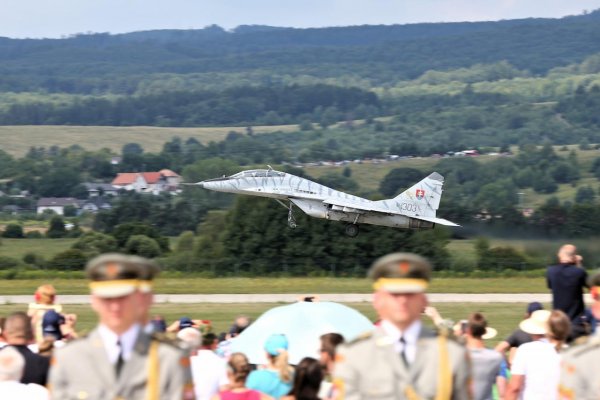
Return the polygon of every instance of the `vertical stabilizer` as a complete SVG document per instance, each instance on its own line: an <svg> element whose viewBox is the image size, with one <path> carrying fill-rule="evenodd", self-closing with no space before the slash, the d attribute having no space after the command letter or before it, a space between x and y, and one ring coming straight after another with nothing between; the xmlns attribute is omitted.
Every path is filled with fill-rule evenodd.
<svg viewBox="0 0 600 400"><path fill-rule="evenodd" d="M392 199L375 202L381 207L395 212L399 211L404 214L413 216L436 217L436 210L439 208L444 180L443 176L436 172L434 172L422 180Z"/></svg>

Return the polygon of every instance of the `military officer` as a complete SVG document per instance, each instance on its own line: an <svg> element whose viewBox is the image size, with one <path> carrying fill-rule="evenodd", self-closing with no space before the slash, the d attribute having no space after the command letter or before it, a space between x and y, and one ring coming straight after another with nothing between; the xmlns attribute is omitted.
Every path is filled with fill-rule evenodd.
<svg viewBox="0 0 600 400"><path fill-rule="evenodd" d="M119 254L107 254L91 260L86 267L86 273L90 281L92 307L99 317L99 325L87 337L74 341L56 352L50 371L50 390L53 399L134 399L170 400L193 399L188 355L177 345L155 337L144 331L143 324L147 319L149 293L151 289L152 279L158 270L149 260Z"/></svg>
<svg viewBox="0 0 600 400"><path fill-rule="evenodd" d="M369 276L374 282L373 305L380 318L380 324L372 333L368 333L340 348L335 362L334 383L342 398L348 400L400 399L413 400L470 399L470 367L467 350L444 334L438 334L422 326L420 317L428 303L425 292L430 280L431 268L427 260L415 254L403 253L394 253L376 260L369 271Z"/></svg>
<svg viewBox="0 0 600 400"><path fill-rule="evenodd" d="M559 399L596 400L600 399L600 379L598 379L598 360L600 360L600 328L594 334L584 339L582 343L571 348L562 355L561 371L559 389ZM589 280L590 293L594 301L591 308L594 318L600 319L600 273L591 276Z"/></svg>

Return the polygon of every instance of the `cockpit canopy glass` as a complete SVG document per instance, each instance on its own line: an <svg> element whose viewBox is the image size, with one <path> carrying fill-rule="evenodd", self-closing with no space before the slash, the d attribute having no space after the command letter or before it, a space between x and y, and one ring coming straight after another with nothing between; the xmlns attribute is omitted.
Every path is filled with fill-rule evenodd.
<svg viewBox="0 0 600 400"><path fill-rule="evenodd" d="M234 178L257 177L284 177L285 173L273 170L260 169L258 170L252 170L244 171L234 174L229 178Z"/></svg>

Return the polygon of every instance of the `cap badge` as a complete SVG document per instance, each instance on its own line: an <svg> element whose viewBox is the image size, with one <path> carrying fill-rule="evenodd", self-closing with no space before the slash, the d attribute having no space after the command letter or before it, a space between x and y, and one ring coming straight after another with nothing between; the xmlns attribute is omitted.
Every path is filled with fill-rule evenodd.
<svg viewBox="0 0 600 400"><path fill-rule="evenodd" d="M120 266L115 263L109 263L106 267L106 277L110 280L112 280L116 278L119 272L119 267Z"/></svg>
<svg viewBox="0 0 600 400"><path fill-rule="evenodd" d="M401 273L406 274L410 269L410 263L404 261L400 263L399 264L399 269Z"/></svg>

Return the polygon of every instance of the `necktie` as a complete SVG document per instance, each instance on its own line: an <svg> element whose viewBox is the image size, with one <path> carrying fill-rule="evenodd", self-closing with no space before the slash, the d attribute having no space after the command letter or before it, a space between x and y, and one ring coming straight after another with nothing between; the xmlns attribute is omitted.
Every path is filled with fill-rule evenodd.
<svg viewBox="0 0 600 400"><path fill-rule="evenodd" d="M409 363L406 354L406 342L403 336L400 339L401 346L402 344L402 349L400 353L400 356L403 363L405 367L409 367Z"/></svg>
<svg viewBox="0 0 600 400"><path fill-rule="evenodd" d="M117 378L120 376L121 371L124 364L123 353L123 351L120 340L119 342L118 340L117 345L119 348L119 353L115 366L115 371Z"/></svg>

